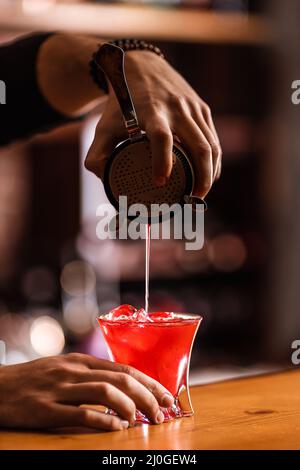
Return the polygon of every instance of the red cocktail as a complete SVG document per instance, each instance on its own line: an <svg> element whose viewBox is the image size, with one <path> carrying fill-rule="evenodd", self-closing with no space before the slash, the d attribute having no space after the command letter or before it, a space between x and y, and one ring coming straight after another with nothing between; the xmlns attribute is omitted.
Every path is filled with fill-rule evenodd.
<svg viewBox="0 0 300 470"><path fill-rule="evenodd" d="M192 415L193 411L189 395L188 378L191 350L196 333L202 318L196 315L160 312L146 314L143 310L137 311L131 306L126 305L118 308L106 315L99 316L98 320L106 341L111 360L132 366L155 379L167 388L175 398L174 405L169 408L161 408L165 416L165 421L179 417ZM150 422L140 411L137 415L137 421Z"/></svg>

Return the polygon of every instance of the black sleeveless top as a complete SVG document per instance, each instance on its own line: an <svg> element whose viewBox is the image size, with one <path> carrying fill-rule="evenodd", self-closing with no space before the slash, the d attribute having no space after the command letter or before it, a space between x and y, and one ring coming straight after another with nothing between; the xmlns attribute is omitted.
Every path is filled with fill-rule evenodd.
<svg viewBox="0 0 300 470"><path fill-rule="evenodd" d="M38 87L36 75L36 60L38 51L41 44L52 34L37 34L30 36L26 36L11 43L0 46L0 76L2 91L2 101L4 101L3 88L6 90L5 104L0 104L0 145L5 145L14 140L27 137L35 133L41 132L69 121L72 120L56 111L50 106L42 95Z"/></svg>

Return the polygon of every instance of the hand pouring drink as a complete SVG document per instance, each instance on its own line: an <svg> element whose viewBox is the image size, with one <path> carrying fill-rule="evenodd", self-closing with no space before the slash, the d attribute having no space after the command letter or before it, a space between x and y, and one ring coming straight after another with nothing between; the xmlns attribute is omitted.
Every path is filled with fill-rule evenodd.
<svg viewBox="0 0 300 470"><path fill-rule="evenodd" d="M166 420L192 415L193 411L190 399L188 384L189 362L194 339L201 320L201 316L168 312L148 313L148 296L150 237L150 224L162 220L161 215L153 214L152 205L164 203L170 207L174 203L184 204L188 202L194 205L200 202L203 208L204 201L192 196L194 177L191 164L181 145L173 143L173 166L171 174L164 186L159 188L153 184L152 169L152 157L150 145L146 135L139 127L137 117L124 74L124 53L121 48L111 44L104 44L96 54L95 61L103 70L110 82L120 105L128 135L128 139L118 145L108 160L105 168L104 183L107 196L115 208L119 211L119 196L127 196L127 208L134 204L143 204L150 214L144 222L147 226L146 235L146 290L145 309L138 310L129 305L123 305L105 315L101 315L98 320L106 341L111 360L132 366L158 381L170 391L174 397L174 403L172 407L162 409ZM148 418L138 410L136 420L148 423ZM162 216L168 216L168 212Z"/></svg>
<svg viewBox="0 0 300 470"><path fill-rule="evenodd" d="M194 183L194 175L191 163L183 147L174 139L172 155L173 159L172 173L163 187L156 187L153 182L152 167L152 155L150 143L145 133L140 129L137 116L126 80L124 68L124 51L119 47L109 43L102 45L95 56L95 62L99 69L101 68L110 82L119 104L123 117L124 123L128 133L128 139L119 143L107 160L104 173L104 185L107 196L114 207L119 211L119 196L127 196L127 207L136 204L144 204L150 214L151 204L166 204L170 206L175 203L182 204L189 203L196 207L205 206L204 201L192 195ZM145 222L157 222L161 217L152 213Z"/></svg>

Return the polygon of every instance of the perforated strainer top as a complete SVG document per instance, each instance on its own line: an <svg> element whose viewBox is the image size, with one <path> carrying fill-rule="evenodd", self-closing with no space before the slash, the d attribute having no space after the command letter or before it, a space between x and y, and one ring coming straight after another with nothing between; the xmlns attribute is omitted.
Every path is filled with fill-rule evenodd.
<svg viewBox="0 0 300 470"><path fill-rule="evenodd" d="M115 154L108 163L106 169L106 179L110 190L108 195L114 206L118 207L119 196L127 196L127 202L128 206L135 204L142 204L146 206L148 211L151 209L151 204L158 204L167 203L169 206L175 203L182 202L184 196L190 193L192 185L192 178L190 166L182 150L175 146L173 148L173 166L171 175L164 186L160 187L156 187L153 181L152 160L152 155L149 141L144 137L143 139L126 145L127 140L116 149Z"/></svg>

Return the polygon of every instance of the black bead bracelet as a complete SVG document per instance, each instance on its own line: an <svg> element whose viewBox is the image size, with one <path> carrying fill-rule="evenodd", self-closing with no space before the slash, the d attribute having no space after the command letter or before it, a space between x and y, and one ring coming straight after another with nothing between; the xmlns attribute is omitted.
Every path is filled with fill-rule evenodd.
<svg viewBox="0 0 300 470"><path fill-rule="evenodd" d="M131 39L120 39L108 42L121 48L125 52L133 50L147 50L154 53L160 57L164 59L164 56L159 48L150 43L143 40ZM96 61L96 55L98 51L93 54L90 64L90 74L97 86L106 93L108 93L108 84L105 75ZM99 44L99 49L101 46Z"/></svg>

